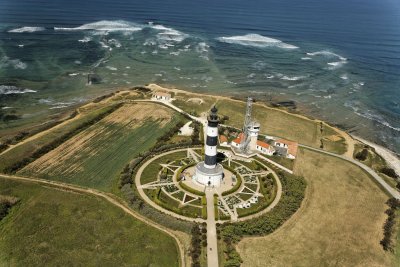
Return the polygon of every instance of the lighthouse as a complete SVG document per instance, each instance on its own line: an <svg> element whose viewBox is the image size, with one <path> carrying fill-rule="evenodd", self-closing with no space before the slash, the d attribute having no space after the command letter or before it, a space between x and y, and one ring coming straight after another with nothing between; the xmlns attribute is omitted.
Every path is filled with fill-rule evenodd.
<svg viewBox="0 0 400 267"><path fill-rule="evenodd" d="M218 111L215 105L211 110L207 119L207 129L206 131L207 135L205 145L205 156L204 161L200 162L196 165L196 169L194 177L195 181L203 185L210 186L219 187L223 178L223 167L217 161L217 152L218 132L218 128L219 118L217 114Z"/></svg>

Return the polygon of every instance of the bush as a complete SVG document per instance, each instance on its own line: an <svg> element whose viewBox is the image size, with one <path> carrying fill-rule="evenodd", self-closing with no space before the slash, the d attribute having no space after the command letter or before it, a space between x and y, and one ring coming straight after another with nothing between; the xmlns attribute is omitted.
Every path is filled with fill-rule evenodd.
<svg viewBox="0 0 400 267"><path fill-rule="evenodd" d="M380 172L388 176L393 178L397 178L399 177L397 173L396 173L394 169L388 167L384 167L380 169Z"/></svg>
<svg viewBox="0 0 400 267"><path fill-rule="evenodd" d="M181 181L180 183L179 181L179 184L184 190L196 195L201 196L205 196L205 195L204 191L199 191L188 186Z"/></svg>
<svg viewBox="0 0 400 267"><path fill-rule="evenodd" d="M393 198L392 198L387 201L387 205L390 207L385 212L388 216L388 217L383 227L384 231L384 236L380 243L385 251L394 251L394 243L392 239L394 232L395 232L393 228L394 228L396 217L396 210L400 209L400 200Z"/></svg>
<svg viewBox="0 0 400 267"><path fill-rule="evenodd" d="M367 148L364 148L363 150L357 153L356 152L355 158L361 161L365 161L367 158L369 153Z"/></svg>

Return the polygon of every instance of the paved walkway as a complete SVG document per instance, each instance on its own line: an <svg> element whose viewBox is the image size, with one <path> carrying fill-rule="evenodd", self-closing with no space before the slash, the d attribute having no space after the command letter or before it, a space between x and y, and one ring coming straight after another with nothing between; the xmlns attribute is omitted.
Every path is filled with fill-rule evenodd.
<svg viewBox="0 0 400 267"><path fill-rule="evenodd" d="M375 150L380 156L384 158L388 165L396 171L396 173L400 175L400 160L399 158L400 154L398 157L396 154L389 150L381 146L368 141L359 137L353 135L352 137L374 148Z"/></svg>
<svg viewBox="0 0 400 267"><path fill-rule="evenodd" d="M217 238L216 227L214 207L214 195L215 191L211 188L207 188L206 190L207 208L207 266L210 267L218 267L219 263L218 258L218 249Z"/></svg>
<svg viewBox="0 0 400 267"><path fill-rule="evenodd" d="M145 202L152 206L154 208L168 215L187 221L200 223L205 222L205 220L200 218L190 218L173 212L163 208L155 203L146 195L140 182L140 179L143 172L146 167L152 162L157 159L169 154L175 153L181 151L187 151L187 148L182 148L184 149L179 149L166 152L155 156L151 159L145 162L139 169L136 174L135 179L135 184L141 197L145 200Z"/></svg>
<svg viewBox="0 0 400 267"><path fill-rule="evenodd" d="M361 168L373 177L383 189L387 192L393 197L397 199L400 199L400 194L397 190L393 188L383 180L383 178L379 176L376 172L364 164L356 160L343 155L340 155L329 152L300 144L299 146L304 148L322 153L335 157L345 160L354 164L360 167Z"/></svg>

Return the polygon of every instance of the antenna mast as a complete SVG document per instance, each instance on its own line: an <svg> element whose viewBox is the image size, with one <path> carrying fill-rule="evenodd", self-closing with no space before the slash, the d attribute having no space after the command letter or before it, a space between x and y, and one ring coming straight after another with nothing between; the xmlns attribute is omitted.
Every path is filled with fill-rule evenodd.
<svg viewBox="0 0 400 267"><path fill-rule="evenodd" d="M252 109L253 99L250 97L248 97L247 100L246 109L246 113L243 127L242 132L243 130L243 137L240 144L240 150L245 153L248 151L248 146L250 142L250 139L249 128L252 121L251 118Z"/></svg>

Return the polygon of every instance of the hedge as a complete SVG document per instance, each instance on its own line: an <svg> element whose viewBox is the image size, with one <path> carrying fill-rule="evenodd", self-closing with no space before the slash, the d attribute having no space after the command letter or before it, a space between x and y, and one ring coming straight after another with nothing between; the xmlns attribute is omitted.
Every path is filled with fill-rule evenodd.
<svg viewBox="0 0 400 267"><path fill-rule="evenodd" d="M189 192L199 196L205 196L205 192L203 191L199 191L188 186L181 181L180 180L179 184L182 188L183 189Z"/></svg>

